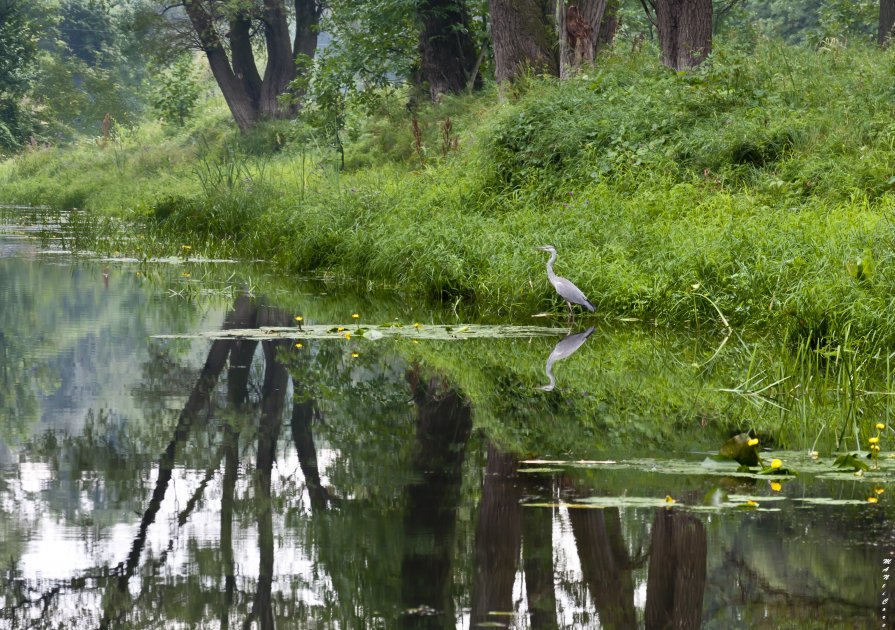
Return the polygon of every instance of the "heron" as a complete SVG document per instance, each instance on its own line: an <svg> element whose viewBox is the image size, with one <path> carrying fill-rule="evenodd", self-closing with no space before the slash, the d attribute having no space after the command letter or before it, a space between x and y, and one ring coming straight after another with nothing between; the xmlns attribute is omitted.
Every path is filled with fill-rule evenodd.
<svg viewBox="0 0 895 630"><path fill-rule="evenodd" d="M555 379L552 371L552 367L555 362L568 358L581 347L592 333L596 329L592 326L585 331L574 334L570 334L558 342L550 354L545 365L545 372L549 380L548 384L537 388L544 391L552 391L555 386Z"/></svg>
<svg viewBox="0 0 895 630"><path fill-rule="evenodd" d="M556 275L553 270L553 264L557 257L556 249L551 245L537 247L538 250L549 252L551 255L546 265L549 280L561 298L563 298L568 304L570 315L572 314L572 304L577 304L582 306L591 312L595 312L595 306L591 303L580 289L576 285L566 278Z"/></svg>

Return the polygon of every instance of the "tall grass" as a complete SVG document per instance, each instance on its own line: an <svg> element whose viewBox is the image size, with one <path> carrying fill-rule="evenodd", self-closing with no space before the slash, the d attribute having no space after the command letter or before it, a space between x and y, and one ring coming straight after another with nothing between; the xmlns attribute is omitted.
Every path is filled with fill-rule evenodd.
<svg viewBox="0 0 895 630"><path fill-rule="evenodd" d="M32 151L0 165L0 198L6 201L51 203L146 218L154 229L188 242L247 257L273 259L285 272L335 268L359 280L389 284L455 304L472 304L494 316L520 316L559 305L544 277L543 258L533 246L550 243L559 249L558 272L575 280L605 317L635 317L672 326L719 326L717 307L738 332L768 332L797 345L807 340L822 348L848 343L868 355L895 344L892 202L895 168L895 53L868 48L800 48L762 41L752 49L721 48L701 71L678 75L658 65L653 50L637 53L619 49L602 56L595 67L566 82L532 77L500 103L492 91L474 97L456 98L418 112L419 137L415 144L411 115L396 98L388 99L370 116L353 115L344 173L325 145L284 122L240 138L225 128L221 111L175 136L149 125L120 138L114 151L86 141L69 148ZM459 139L457 151L441 151L445 118Z"/></svg>

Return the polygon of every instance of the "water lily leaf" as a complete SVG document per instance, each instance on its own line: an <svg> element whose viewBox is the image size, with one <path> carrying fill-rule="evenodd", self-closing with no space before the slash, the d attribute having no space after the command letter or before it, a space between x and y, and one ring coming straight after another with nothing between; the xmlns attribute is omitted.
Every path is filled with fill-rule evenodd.
<svg viewBox="0 0 895 630"><path fill-rule="evenodd" d="M518 469L518 472L523 473L552 473L563 472L565 469L554 467L540 467L538 468L522 468Z"/></svg>
<svg viewBox="0 0 895 630"><path fill-rule="evenodd" d="M870 466L860 458L858 453L849 453L838 456L834 461L833 466L842 469L850 469L854 471L866 471L870 470Z"/></svg>
<svg viewBox="0 0 895 630"><path fill-rule="evenodd" d="M835 499L827 497L800 497L793 500L810 505L858 505L869 504L865 499Z"/></svg>
<svg viewBox="0 0 895 630"><path fill-rule="evenodd" d="M720 455L746 466L755 466L759 465L760 461L757 448L757 440L752 444L749 443L754 439L747 433L741 433L726 441L719 450Z"/></svg>

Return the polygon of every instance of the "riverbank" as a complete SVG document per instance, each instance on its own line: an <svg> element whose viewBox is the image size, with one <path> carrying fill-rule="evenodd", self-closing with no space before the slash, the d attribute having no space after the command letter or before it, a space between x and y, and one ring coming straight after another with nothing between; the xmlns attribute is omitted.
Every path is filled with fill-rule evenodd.
<svg viewBox="0 0 895 630"><path fill-rule="evenodd" d="M891 84L894 54L873 49L831 47L815 50L764 43L748 54L722 49L708 68L689 74L674 74L657 65L653 53L621 50L601 58L598 67L571 80L531 79L500 102L494 91L448 101L418 113L419 137L399 97L386 101L370 116L355 115L345 132L346 170L339 170L339 156L300 137L289 124L274 124L237 139L220 105L208 107L190 128L171 134L153 124L71 147L32 150L0 165L0 200L86 209L141 220L173 248L179 244L247 258L273 259L286 273L334 270L365 282L389 285L497 316L524 316L546 308L560 308L544 275L545 256L533 247L552 242L560 252L555 270L580 286L605 318L638 318L669 326L726 328L801 341L832 352L842 345L869 355L895 344L891 297L895 292L895 232L891 219L895 173L895 105ZM140 250L136 240L115 245Z"/></svg>

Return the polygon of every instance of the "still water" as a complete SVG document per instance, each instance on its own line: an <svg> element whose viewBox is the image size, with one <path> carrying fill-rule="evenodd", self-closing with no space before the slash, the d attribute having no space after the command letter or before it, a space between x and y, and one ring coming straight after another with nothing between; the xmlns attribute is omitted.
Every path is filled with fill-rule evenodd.
<svg viewBox="0 0 895 630"><path fill-rule="evenodd" d="M0 627L23 628L868 628L889 627L890 562L895 554L887 465L856 478L800 451L768 453L799 469L799 476L761 477L705 461L725 438L748 427L749 414L774 413L774 407L723 390L726 376L693 369L700 357L722 362L717 343L665 337L651 330L616 330L542 319L535 323L552 331L484 334L462 315L425 306L391 292L357 294L319 280L286 284L261 267L180 259L145 265L118 257L69 255L27 216L6 212L0 242ZM388 335L395 323L406 324L407 334Z"/></svg>

